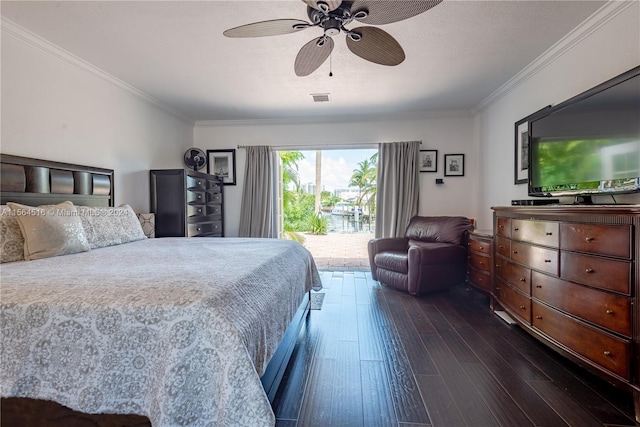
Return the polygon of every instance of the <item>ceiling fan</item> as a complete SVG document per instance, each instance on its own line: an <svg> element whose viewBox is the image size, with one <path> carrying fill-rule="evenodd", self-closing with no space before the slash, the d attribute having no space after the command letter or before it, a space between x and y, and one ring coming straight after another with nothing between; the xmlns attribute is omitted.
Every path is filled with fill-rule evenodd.
<svg viewBox="0 0 640 427"><path fill-rule="evenodd" d="M296 76L306 76L314 72L330 55L334 47L333 37L343 32L346 36L346 43L351 52L364 59L381 65L394 66L404 62L405 54L399 43L388 33L376 27L362 26L351 29L345 28L355 20L366 24L377 25L388 24L410 18L426 11L441 3L444 0L356 0L352 1L330 0L302 0L307 6L307 14L311 22L295 19L280 19L256 22L229 29L223 32L226 37L237 38L261 37L293 33L312 27L323 28L323 35L312 40L304 45L298 53L294 66Z"/></svg>

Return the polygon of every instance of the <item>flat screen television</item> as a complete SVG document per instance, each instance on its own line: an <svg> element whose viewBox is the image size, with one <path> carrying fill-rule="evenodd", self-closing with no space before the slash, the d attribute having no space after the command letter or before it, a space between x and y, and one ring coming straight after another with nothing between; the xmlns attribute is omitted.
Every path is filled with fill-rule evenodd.
<svg viewBox="0 0 640 427"><path fill-rule="evenodd" d="M591 203L591 196L640 192L640 70L639 66L562 103L544 110L529 122L528 183L529 196L542 197L574 196L578 202Z"/></svg>

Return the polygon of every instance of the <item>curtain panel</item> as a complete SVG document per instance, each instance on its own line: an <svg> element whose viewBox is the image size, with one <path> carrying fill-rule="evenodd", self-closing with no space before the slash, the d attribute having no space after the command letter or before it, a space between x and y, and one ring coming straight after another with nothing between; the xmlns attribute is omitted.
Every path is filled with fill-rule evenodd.
<svg viewBox="0 0 640 427"><path fill-rule="evenodd" d="M246 159L244 175L244 183L240 214L239 237L273 238L277 238L277 188L278 184L277 173L277 153L267 146L246 146Z"/></svg>
<svg viewBox="0 0 640 427"><path fill-rule="evenodd" d="M418 158L420 141L415 141L405 142L379 143L376 204L375 237L403 237L410 219L418 213L419 188Z"/></svg>

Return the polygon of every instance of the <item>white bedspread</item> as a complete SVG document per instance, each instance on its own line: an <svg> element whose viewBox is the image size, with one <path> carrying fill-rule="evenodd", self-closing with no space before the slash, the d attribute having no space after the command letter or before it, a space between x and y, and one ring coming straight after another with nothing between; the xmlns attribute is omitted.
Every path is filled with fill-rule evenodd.
<svg viewBox="0 0 640 427"><path fill-rule="evenodd" d="M296 242L270 239L163 238L151 239L54 258L5 264L0 267L2 347L1 393L3 397L19 396L51 400L85 413L134 413L148 416L154 426L271 426L275 424L274 414L259 380L307 290L321 287L319 276L310 253Z"/></svg>

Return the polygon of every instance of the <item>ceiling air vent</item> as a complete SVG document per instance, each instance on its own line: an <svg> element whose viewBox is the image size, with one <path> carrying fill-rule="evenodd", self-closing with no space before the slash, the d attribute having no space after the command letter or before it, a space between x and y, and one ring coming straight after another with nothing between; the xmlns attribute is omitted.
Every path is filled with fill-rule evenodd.
<svg viewBox="0 0 640 427"><path fill-rule="evenodd" d="M327 102L330 100L329 95L329 93L314 93L316 94L311 94L312 97L314 102Z"/></svg>

